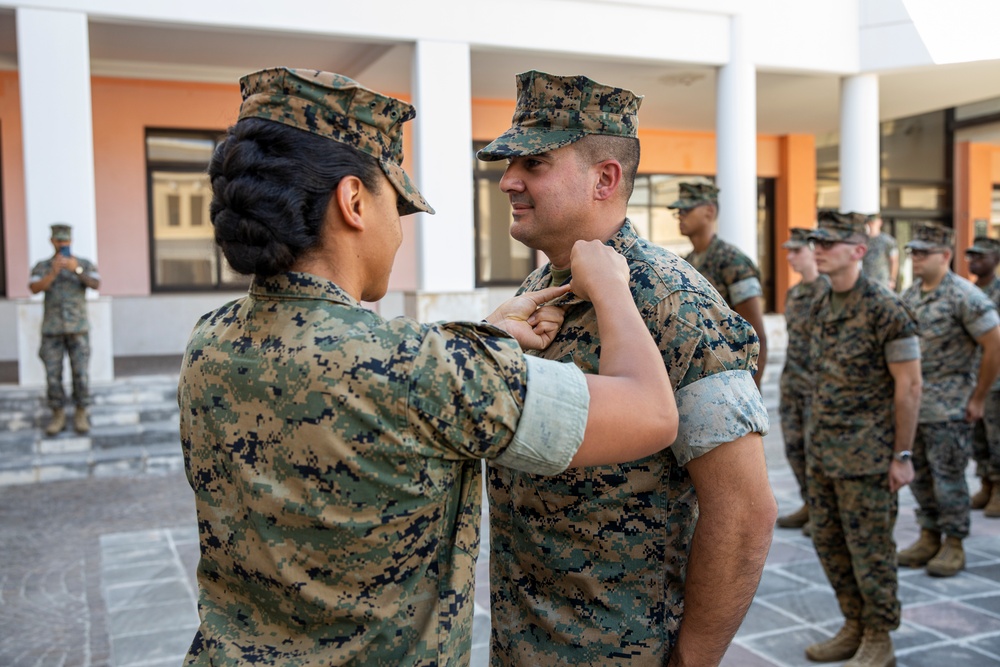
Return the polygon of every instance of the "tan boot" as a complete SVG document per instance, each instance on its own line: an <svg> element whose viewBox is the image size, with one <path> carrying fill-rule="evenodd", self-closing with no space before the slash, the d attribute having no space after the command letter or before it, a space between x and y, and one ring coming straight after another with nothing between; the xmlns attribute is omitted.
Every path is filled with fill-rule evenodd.
<svg viewBox="0 0 1000 667"><path fill-rule="evenodd" d="M961 538L946 536L944 543L939 552L927 564L926 570L929 575L940 577L948 577L953 576L965 568L965 556Z"/></svg>
<svg viewBox="0 0 1000 667"><path fill-rule="evenodd" d="M927 564L941 550L941 536L939 532L926 529L921 529L921 534L917 541L905 549L898 552L898 566L921 567Z"/></svg>
<svg viewBox="0 0 1000 667"><path fill-rule="evenodd" d="M862 633L860 623L857 619L846 619L844 625L833 638L808 646L805 650L806 657L810 660L817 662L833 662L845 660L852 657L858 650L862 640Z"/></svg>
<svg viewBox="0 0 1000 667"><path fill-rule="evenodd" d="M74 430L79 434L85 434L89 432L90 428L89 418L87 409L84 407L77 407L74 417Z"/></svg>
<svg viewBox="0 0 1000 667"><path fill-rule="evenodd" d="M52 412L52 417L45 430L46 436L54 436L60 433L65 428L66 422L65 410L61 408L55 408Z"/></svg>
<svg viewBox="0 0 1000 667"><path fill-rule="evenodd" d="M860 647L851 659L843 667L895 667L896 663L892 642L888 631L879 631L866 629L863 634Z"/></svg>
<svg viewBox="0 0 1000 667"><path fill-rule="evenodd" d="M977 510L982 509L986 506L992 497L994 486L991 480L985 477L981 477L981 489L970 497L971 509Z"/></svg>
<svg viewBox="0 0 1000 667"><path fill-rule="evenodd" d="M777 522L777 526L783 528L802 528L809 519L808 507L804 504L801 508L790 514L778 517Z"/></svg>
<svg viewBox="0 0 1000 667"><path fill-rule="evenodd" d="M992 485L992 491L989 500L983 508L984 516L990 518L1000 518L1000 484L996 485Z"/></svg>

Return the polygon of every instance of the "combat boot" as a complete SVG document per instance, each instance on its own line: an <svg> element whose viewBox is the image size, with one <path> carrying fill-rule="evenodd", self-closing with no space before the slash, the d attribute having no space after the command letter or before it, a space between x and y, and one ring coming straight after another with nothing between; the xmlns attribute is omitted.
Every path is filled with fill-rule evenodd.
<svg viewBox="0 0 1000 667"><path fill-rule="evenodd" d="M1000 484L996 485L992 485L992 491L989 500L983 508L984 516L990 518L1000 518Z"/></svg>
<svg viewBox="0 0 1000 667"><path fill-rule="evenodd" d="M809 519L808 507L804 504L800 509L790 514L778 517L777 522L777 526L783 528L800 528L804 526Z"/></svg>
<svg viewBox="0 0 1000 667"><path fill-rule="evenodd" d="M993 496L994 485L990 479L985 477L981 477L981 486L980 490L970 497L970 503L971 509L975 510L984 509Z"/></svg>
<svg viewBox="0 0 1000 667"><path fill-rule="evenodd" d="M941 549L941 537L940 532L921 528L921 534L917 541L905 549L898 552L898 566L922 567L938 554Z"/></svg>
<svg viewBox="0 0 1000 667"><path fill-rule="evenodd" d="M965 556L961 538L946 536L944 543L937 555L927 563L926 571L929 575L940 577L947 577L954 576L965 567Z"/></svg>
<svg viewBox="0 0 1000 667"><path fill-rule="evenodd" d="M860 646L852 659L845 663L844 667L895 667L896 663L892 642L888 631L880 631L865 629Z"/></svg>
<svg viewBox="0 0 1000 667"><path fill-rule="evenodd" d="M79 434L85 434L89 432L90 428L89 418L87 409L84 407L77 407L74 417L74 430Z"/></svg>
<svg viewBox="0 0 1000 667"><path fill-rule="evenodd" d="M50 421L45 430L46 436L54 436L62 432L66 424L66 418L64 408L54 408L52 412L52 416Z"/></svg>
<svg viewBox="0 0 1000 667"><path fill-rule="evenodd" d="M845 660L854 656L858 650L862 640L860 621L855 619L846 619L844 625L835 636L828 640L808 646L805 651L806 657L815 662L835 662Z"/></svg>

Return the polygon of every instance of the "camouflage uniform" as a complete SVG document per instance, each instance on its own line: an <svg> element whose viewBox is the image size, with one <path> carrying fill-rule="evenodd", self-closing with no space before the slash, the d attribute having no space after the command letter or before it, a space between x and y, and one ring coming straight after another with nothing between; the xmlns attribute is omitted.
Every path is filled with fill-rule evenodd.
<svg viewBox="0 0 1000 667"><path fill-rule="evenodd" d="M589 401L585 376L574 366L524 357L516 341L492 325L469 323L425 325L407 319L383 320L330 281L303 273L291 272L252 281L249 295L204 316L195 327L185 353L178 388L181 440L188 480L195 493L201 553L198 569L200 625L187 656L186 665L325 665L422 666L467 665L471 646L475 559L478 552L483 458L540 475L564 471L583 440ZM411 106L362 88L351 80L331 73L278 69L254 73L241 81L245 103L239 118L266 118L323 136L374 155L397 191L399 211L431 210L401 169L401 123L414 115Z"/></svg>
<svg viewBox="0 0 1000 667"><path fill-rule="evenodd" d="M896 547L892 534L897 511L897 496L889 490L888 471L894 448L894 381L887 364L919 359L918 328L907 308L890 289L861 276L846 294L841 308L834 313L831 289L815 302L809 317L813 324L809 351L816 384L812 399L807 456L807 491L813 542L845 619L859 621L864 628L882 632L897 628L900 620L900 606L897 594ZM832 219L822 220L812 238L831 239L865 236L865 224L834 213Z"/></svg>
<svg viewBox="0 0 1000 667"><path fill-rule="evenodd" d="M80 279L85 276L96 280L100 279L96 266L86 259L76 258L82 270L80 275L66 269L61 270L45 294L39 356L45 365L48 406L53 409L62 409L66 399L63 383L63 355L68 355L70 361L74 404L80 408L90 405L91 401L89 390L89 326L85 294L87 287ZM51 272L53 258L38 262L32 269L29 282L35 282L42 279Z"/></svg>
<svg viewBox="0 0 1000 667"><path fill-rule="evenodd" d="M1000 376L993 384L985 405L983 419L974 425L973 436L973 451L977 466L977 474L981 477L986 477L996 483L1000 483ZM994 276L993 280L981 290L1000 310L1000 279ZM977 356L974 365L974 373L978 375L979 360L982 350L977 348Z"/></svg>
<svg viewBox="0 0 1000 667"><path fill-rule="evenodd" d="M753 261L737 248L714 236L706 250L701 253L692 252L683 258L705 276L731 307L739 304L751 298L763 296L759 272Z"/></svg>
<svg viewBox="0 0 1000 667"><path fill-rule="evenodd" d="M186 664L240 665L259 661L271 665L342 664L371 665L465 665L470 651L475 559L479 548L482 457L545 474L564 470L582 439L588 398L584 378L569 365L553 364L538 371L504 332L482 323L423 325L404 318L387 321L366 309L334 284L307 274L289 273L253 283L249 295L201 318L189 341L180 377L181 437L187 475L196 497L201 547L198 571L200 625ZM527 414L531 406L548 426L531 432ZM547 381L544 370L560 372Z"/></svg>
<svg viewBox="0 0 1000 667"><path fill-rule="evenodd" d="M898 245L896 239L887 233L883 232L876 236L868 238L867 251L862 261L862 273L871 280L885 286L889 286L891 275L891 258L898 255Z"/></svg>
<svg viewBox="0 0 1000 667"><path fill-rule="evenodd" d="M682 618L686 561L699 511L694 489L684 466L690 460L749 433L768 431L767 414L752 379L756 358L757 338L745 320L727 308L705 279L675 255L639 238L628 220L608 243L629 260L633 296L662 353L676 394L680 423L678 439L669 449L634 463L571 470L549 479L495 465L487 466L490 509L492 648L492 665L592 664L597 665L662 665L668 658ZM598 373L600 342L594 308L570 295L557 300L568 307L560 334L540 356L574 363L588 373ZM531 291L551 283L551 268L548 263L528 276L520 291Z"/></svg>
<svg viewBox="0 0 1000 667"><path fill-rule="evenodd" d="M786 357L779 384L780 389L779 410L786 457L798 483L804 500L806 491L806 426L808 422L814 382L813 373L809 370L810 314L813 303L829 289L829 280L824 276L820 276L810 283L801 282L791 287L786 294L785 309L787 340Z"/></svg>
<svg viewBox="0 0 1000 667"><path fill-rule="evenodd" d="M969 534L969 494L965 473L970 454L971 425L965 421L965 408L975 386L976 378L973 374L973 360L977 347L976 339L1000 324L995 305L973 284L949 271L938 286L927 292L922 291L922 281L918 279L903 293L903 299L916 315L921 328L921 365L923 385L919 422L913 453L915 477L910 487L919 504L916 513L920 527L962 539Z"/></svg>

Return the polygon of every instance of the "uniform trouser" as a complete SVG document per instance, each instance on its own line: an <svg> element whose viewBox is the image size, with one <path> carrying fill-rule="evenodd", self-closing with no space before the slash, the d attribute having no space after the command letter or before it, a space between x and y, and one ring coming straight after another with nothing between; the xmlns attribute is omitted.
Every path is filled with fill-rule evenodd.
<svg viewBox="0 0 1000 667"><path fill-rule="evenodd" d="M889 490L888 474L846 478L831 478L811 466L807 478L812 538L825 573L834 590L844 619L861 621L862 627L880 631L892 631L900 625L900 605L898 594L896 548L893 533L897 512L897 496Z"/></svg>
<svg viewBox="0 0 1000 667"><path fill-rule="evenodd" d="M45 365L47 388L47 403L52 409L65 407L65 394L62 382L63 362L63 355L68 353L71 368L74 404L78 407L84 407L90 404L88 369L90 350L88 333L54 335L43 335L39 352L39 356Z"/></svg>
<svg viewBox="0 0 1000 667"><path fill-rule="evenodd" d="M976 472L979 477L985 477L995 482L1000 482L1000 390L990 391L985 403L984 418L974 424L972 442L973 454L976 464Z"/></svg>
<svg viewBox="0 0 1000 667"><path fill-rule="evenodd" d="M810 397L790 391L782 391L780 397L779 412L786 457L800 488L800 493L804 502L806 499L807 488L806 473L806 426L808 422L810 410Z"/></svg>
<svg viewBox="0 0 1000 667"><path fill-rule="evenodd" d="M962 539L968 536L970 527L970 496L965 474L970 455L971 425L963 421L955 421L918 424L913 451L913 461L915 476L910 488L918 503L916 513L918 524L923 528Z"/></svg>

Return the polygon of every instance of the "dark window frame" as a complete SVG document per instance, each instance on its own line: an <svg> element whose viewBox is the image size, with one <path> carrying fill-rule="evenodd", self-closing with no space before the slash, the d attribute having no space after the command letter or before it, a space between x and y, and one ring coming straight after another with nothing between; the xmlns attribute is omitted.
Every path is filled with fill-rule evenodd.
<svg viewBox="0 0 1000 667"><path fill-rule="evenodd" d="M194 162L156 161L150 159L149 150L149 140L151 136L211 140L216 147L225 134L225 130L211 129L154 127L145 127L143 145L146 167L147 226L149 237L148 245L149 273L151 293L173 294L186 293L232 292L245 290L249 284L249 276L244 281L230 282L223 282L223 258L218 246L213 243L212 248L216 259L212 285L184 284L161 285L157 280L156 233L154 211L154 183L153 176L156 171L166 170L181 173L205 173L208 165Z"/></svg>

